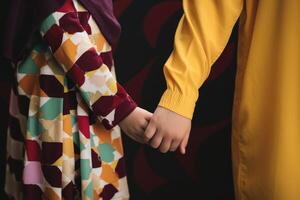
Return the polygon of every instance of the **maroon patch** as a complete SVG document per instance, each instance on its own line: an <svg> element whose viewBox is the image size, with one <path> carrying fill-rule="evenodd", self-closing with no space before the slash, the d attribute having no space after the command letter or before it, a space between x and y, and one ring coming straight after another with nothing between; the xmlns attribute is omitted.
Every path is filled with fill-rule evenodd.
<svg viewBox="0 0 300 200"><path fill-rule="evenodd" d="M100 54L100 55L102 59L104 64L105 64L110 70L113 65L113 56L111 51L107 52L105 52Z"/></svg>
<svg viewBox="0 0 300 200"><path fill-rule="evenodd" d="M67 73L67 76L79 87L83 84L85 80L84 73L78 66L74 65L73 66Z"/></svg>
<svg viewBox="0 0 300 200"><path fill-rule="evenodd" d="M10 136L15 140L23 142L24 141L24 137L20 128L20 121L16 118L10 115L9 118L9 124Z"/></svg>
<svg viewBox="0 0 300 200"><path fill-rule="evenodd" d="M103 189L102 194L101 192L100 197L104 198L102 199L105 200L111 200L112 198L118 191L112 184L108 184L110 185L105 185L105 187Z"/></svg>
<svg viewBox="0 0 300 200"><path fill-rule="evenodd" d="M61 181L62 179L62 174L59 168L55 166L53 166L43 165L42 168L43 174L48 183L53 187L61 187L62 183Z"/></svg>
<svg viewBox="0 0 300 200"><path fill-rule="evenodd" d="M40 161L41 159L41 150L39 144L38 145L37 141L30 140L26 140L25 143L26 154L28 159L28 161Z"/></svg>
<svg viewBox="0 0 300 200"><path fill-rule="evenodd" d="M73 182L71 182L65 186L62 191L62 195L63 199L67 200L71 200L75 199L75 192L76 194L75 188L75 184L74 186Z"/></svg>
<svg viewBox="0 0 300 200"><path fill-rule="evenodd" d="M118 160L118 163L115 170L117 173L120 179L121 178L122 178L126 176L125 166L124 157L122 157L122 158Z"/></svg>
<svg viewBox="0 0 300 200"><path fill-rule="evenodd" d="M44 40L48 43L51 48L52 52L55 52L60 46L62 42L63 37L63 33L64 33L62 29L56 24L54 24L46 33L44 36Z"/></svg>
<svg viewBox="0 0 300 200"><path fill-rule="evenodd" d="M114 125L118 124L121 121L133 111L137 106L135 102L132 99L126 92L122 86L118 84L118 94L117 94L122 101L115 110L115 114L113 124Z"/></svg>
<svg viewBox="0 0 300 200"><path fill-rule="evenodd" d="M65 1L64 5L57 10L57 12L64 12L64 13L72 11L76 11L75 6L74 8L73 1L71 0L65 0Z"/></svg>
<svg viewBox="0 0 300 200"><path fill-rule="evenodd" d="M21 114L25 116L28 116L29 108L29 103L30 101L28 97L24 96L18 96L18 106Z"/></svg>
<svg viewBox="0 0 300 200"><path fill-rule="evenodd" d="M15 175L16 180L20 182L22 181L24 165L24 160L19 160L13 159L10 155L7 159L7 163L9 167L9 172Z"/></svg>
<svg viewBox="0 0 300 200"><path fill-rule="evenodd" d="M63 85L57 80L55 76L51 75L40 75L39 80L40 82L40 86L42 90L46 93L48 97L63 97L64 91Z"/></svg>
<svg viewBox="0 0 300 200"><path fill-rule="evenodd" d="M99 156L93 149L91 150L92 154L92 166L93 168L97 168L101 167L102 162L101 161Z"/></svg>
<svg viewBox="0 0 300 200"><path fill-rule="evenodd" d="M87 12L78 12L78 17L81 24L85 31L89 34L91 34L91 28L89 24L88 23L89 17L90 19L90 14Z"/></svg>
<svg viewBox="0 0 300 200"><path fill-rule="evenodd" d="M76 65L82 70L86 72L98 69L102 64L102 60L100 56L97 53L95 49L96 48L90 48L88 51L84 52L76 62L75 65Z"/></svg>
<svg viewBox="0 0 300 200"><path fill-rule="evenodd" d="M23 187L24 196L22 197L25 199L42 199L42 195L43 193L39 186L37 185L28 184L24 184Z"/></svg>
<svg viewBox="0 0 300 200"><path fill-rule="evenodd" d="M78 123L78 127L80 131L86 138L90 138L89 122L89 120L88 116L78 116L77 119Z"/></svg>
<svg viewBox="0 0 300 200"><path fill-rule="evenodd" d="M51 165L52 164L59 159L62 155L62 143L56 142L42 142L42 164L47 164Z"/></svg>
<svg viewBox="0 0 300 200"><path fill-rule="evenodd" d="M70 34L73 34L79 32L83 32L84 30L82 26L81 25L80 21L76 12L68 12L70 13L66 13L63 17L60 18L59 23L60 27L66 32Z"/></svg>
<svg viewBox="0 0 300 200"><path fill-rule="evenodd" d="M77 104L76 95L76 91L70 91L66 93L64 93L63 98L63 114L65 115L70 113L70 110L76 110Z"/></svg>

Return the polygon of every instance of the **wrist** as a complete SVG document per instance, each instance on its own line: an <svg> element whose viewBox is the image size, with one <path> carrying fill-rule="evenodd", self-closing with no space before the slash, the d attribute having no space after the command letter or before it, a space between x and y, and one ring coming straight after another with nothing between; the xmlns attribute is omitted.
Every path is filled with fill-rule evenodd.
<svg viewBox="0 0 300 200"><path fill-rule="evenodd" d="M191 120L192 119L196 103L198 96L198 94L194 95L187 95L183 94L178 91L167 89L162 96L160 102L159 101L159 106L165 108L174 112L182 116Z"/></svg>

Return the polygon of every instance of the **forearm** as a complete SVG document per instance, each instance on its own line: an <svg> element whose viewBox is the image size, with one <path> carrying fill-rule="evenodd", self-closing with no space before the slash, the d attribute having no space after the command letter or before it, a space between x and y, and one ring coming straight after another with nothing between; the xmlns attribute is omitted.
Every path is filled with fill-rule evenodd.
<svg viewBox="0 0 300 200"><path fill-rule="evenodd" d="M92 31L88 24L82 24L81 11L80 15L70 4L63 12L56 12L49 16L42 24L41 29L41 33L44 39L50 47L56 60L62 67L67 76L77 87L86 104L100 119L106 128L111 128L117 124L126 117L129 113L133 111L136 105L129 95L126 92L116 81L110 70L112 66L105 62L100 54L111 51L109 45L102 45L102 49L99 51L96 46L91 41L88 33ZM103 37L102 35L98 37Z"/></svg>
<svg viewBox="0 0 300 200"><path fill-rule="evenodd" d="M211 67L225 47L229 39L232 30L241 12L243 5L242 0L230 0L226 1L208 0L183 0L184 14L179 24L176 32L173 51L166 63L164 67L164 72L167 84L167 89L162 97L159 105L190 119L192 118L196 102L198 98L198 90L209 75Z"/></svg>

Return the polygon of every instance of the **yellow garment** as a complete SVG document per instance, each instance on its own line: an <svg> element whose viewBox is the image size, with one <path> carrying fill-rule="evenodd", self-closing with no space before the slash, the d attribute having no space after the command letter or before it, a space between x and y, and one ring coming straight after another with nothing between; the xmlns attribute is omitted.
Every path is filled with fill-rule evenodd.
<svg viewBox="0 0 300 200"><path fill-rule="evenodd" d="M198 89L203 83L209 74L210 68L214 62L220 55L227 43L234 25L239 17L238 67L237 72L233 116L232 146L234 179L235 183L236 199L267 200L300 200L300 60L300 0L183 0L184 12L176 33L174 49L164 68L165 76L167 80L167 89L161 99L160 105L188 118L192 118L193 113L198 94Z"/></svg>

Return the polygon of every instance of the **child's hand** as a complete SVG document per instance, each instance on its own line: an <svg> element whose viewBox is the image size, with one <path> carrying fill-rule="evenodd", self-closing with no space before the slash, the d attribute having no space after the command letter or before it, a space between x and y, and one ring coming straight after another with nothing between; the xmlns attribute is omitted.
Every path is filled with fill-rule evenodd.
<svg viewBox="0 0 300 200"><path fill-rule="evenodd" d="M144 135L146 136L149 141L149 144L154 148L159 148L162 153L165 153L169 151L175 151L179 146L181 154L185 154L191 128L191 120L180 115L172 111L162 107L157 107L157 108L147 127Z"/></svg>
<svg viewBox="0 0 300 200"><path fill-rule="evenodd" d="M120 128L131 138L136 141L142 143L146 143L147 140L144 134L146 128L153 114L139 107L137 107L134 111L129 114L126 118L119 123Z"/></svg>

